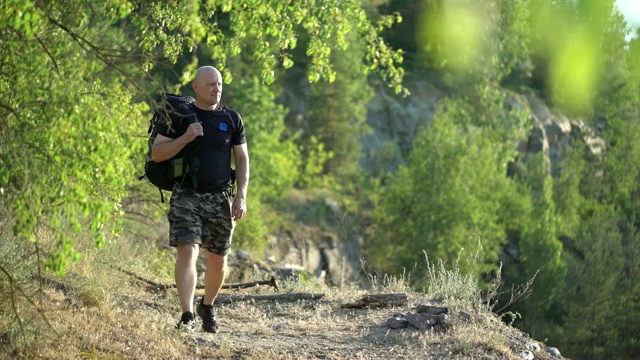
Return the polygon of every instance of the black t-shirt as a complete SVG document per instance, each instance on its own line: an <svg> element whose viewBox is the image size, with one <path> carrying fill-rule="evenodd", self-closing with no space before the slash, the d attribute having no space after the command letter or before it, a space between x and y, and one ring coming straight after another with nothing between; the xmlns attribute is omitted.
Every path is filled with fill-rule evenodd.
<svg viewBox="0 0 640 360"><path fill-rule="evenodd" d="M194 110L198 120L203 126L203 136L196 138L198 150L195 156L199 159L199 167L197 176L198 182L197 191L209 192L224 191L230 187L232 146L246 143L244 124L239 113L224 106L220 106L214 111L203 110L195 106L190 106ZM157 128L157 133L164 136L174 139L184 134L193 118L174 116L170 124L160 121ZM193 185L185 180L184 184ZM183 156L182 152L177 156Z"/></svg>

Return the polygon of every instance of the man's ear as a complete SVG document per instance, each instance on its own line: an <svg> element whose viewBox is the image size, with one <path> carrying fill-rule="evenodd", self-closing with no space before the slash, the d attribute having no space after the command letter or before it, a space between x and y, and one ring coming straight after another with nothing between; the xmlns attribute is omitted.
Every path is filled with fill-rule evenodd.
<svg viewBox="0 0 640 360"><path fill-rule="evenodd" d="M192 83L192 87L194 91L197 91L197 85L195 81L193 82Z"/></svg>

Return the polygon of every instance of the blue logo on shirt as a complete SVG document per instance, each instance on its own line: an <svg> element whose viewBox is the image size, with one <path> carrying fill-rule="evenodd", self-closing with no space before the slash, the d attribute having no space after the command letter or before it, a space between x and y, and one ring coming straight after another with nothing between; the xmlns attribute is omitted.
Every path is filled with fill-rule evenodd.
<svg viewBox="0 0 640 360"><path fill-rule="evenodd" d="M223 122L220 122L219 127L220 130L222 131L226 131L228 130L228 126L227 123Z"/></svg>

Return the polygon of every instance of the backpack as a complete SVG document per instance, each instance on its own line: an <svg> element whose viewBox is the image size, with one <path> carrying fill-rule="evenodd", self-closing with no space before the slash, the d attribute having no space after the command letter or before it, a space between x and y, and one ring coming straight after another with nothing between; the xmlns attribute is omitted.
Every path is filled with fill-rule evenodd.
<svg viewBox="0 0 640 360"><path fill-rule="evenodd" d="M194 157L198 146L197 139L186 145L184 149L173 158L158 163L153 161L151 157L151 152L153 144L157 136L157 126L160 121L167 121L172 118L183 117L190 123L198 121L195 112L194 105L195 99L188 96L183 96L167 93L159 95L154 102L154 112L150 122L148 132L149 136L148 141L148 150L146 155L145 172L139 179L140 180L146 177L151 183L159 189L161 197L161 202L164 203L164 197L162 191L172 191L176 180L182 178L183 182L186 174L190 174L192 181L197 188L197 181L198 159Z"/></svg>

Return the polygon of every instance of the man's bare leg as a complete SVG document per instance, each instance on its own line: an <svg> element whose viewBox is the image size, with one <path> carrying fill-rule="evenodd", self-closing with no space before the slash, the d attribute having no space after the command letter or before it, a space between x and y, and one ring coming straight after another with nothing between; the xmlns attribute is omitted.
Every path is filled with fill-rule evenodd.
<svg viewBox="0 0 640 360"><path fill-rule="evenodd" d="M223 285L226 271L226 265L227 257L216 254L206 250L205 252L206 264L206 268L204 280L205 290L203 300L203 304L208 305L212 305L214 300L222 286Z"/></svg>
<svg viewBox="0 0 640 360"><path fill-rule="evenodd" d="M175 266L175 279L178 296L182 312L188 311L193 313L193 305L197 278L196 261L197 261L199 248L197 244L177 245L177 258Z"/></svg>

